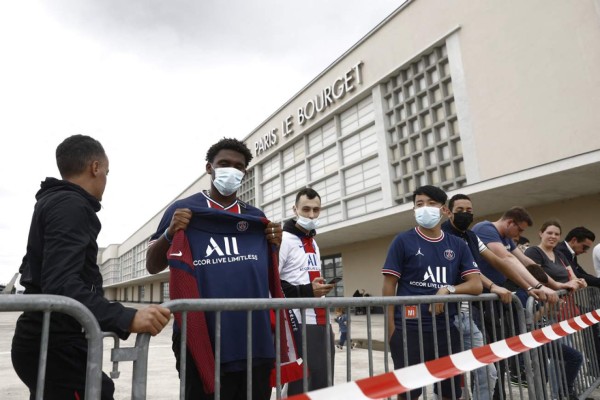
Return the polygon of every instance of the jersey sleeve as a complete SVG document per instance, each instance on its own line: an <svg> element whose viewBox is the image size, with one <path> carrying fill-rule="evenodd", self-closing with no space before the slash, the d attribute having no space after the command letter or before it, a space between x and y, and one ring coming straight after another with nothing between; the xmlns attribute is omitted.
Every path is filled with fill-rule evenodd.
<svg viewBox="0 0 600 400"><path fill-rule="evenodd" d="M404 256L404 246L400 236L396 236L396 238L392 242L388 250L387 256L382 269L382 274L387 274L395 276L400 279L402 271Z"/></svg>
<svg viewBox="0 0 600 400"><path fill-rule="evenodd" d="M460 253L461 257L460 260L460 274L462 279L464 280L464 277L471 274L479 274L480 272L479 268L473 257L473 256L467 244L462 241L458 241L461 250Z"/></svg>

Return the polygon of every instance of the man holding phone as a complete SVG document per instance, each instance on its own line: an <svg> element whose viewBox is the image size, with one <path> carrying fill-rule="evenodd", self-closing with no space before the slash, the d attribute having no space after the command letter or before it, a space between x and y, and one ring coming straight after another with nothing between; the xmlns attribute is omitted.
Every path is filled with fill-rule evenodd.
<svg viewBox="0 0 600 400"><path fill-rule="evenodd" d="M321 208L321 199L318 193L309 187L298 192L293 210L296 217L284 223L282 240L279 255L279 266L281 283L285 296L289 298L306 297L323 297L333 289L335 283L326 283L321 273L321 263L319 249L314 238L319 223L318 219ZM294 331L299 352L303 357L302 342L302 324L306 325L307 344L306 357L308 372L308 391L316 390L327 386L327 363L326 352L328 339L330 343L332 376L334 361L334 338L332 328L326 329L326 314L324 308L311 308L305 310L305 322L303 320L299 309L291 311L291 316L296 322ZM289 383L287 396L303 393L303 380L297 380Z"/></svg>

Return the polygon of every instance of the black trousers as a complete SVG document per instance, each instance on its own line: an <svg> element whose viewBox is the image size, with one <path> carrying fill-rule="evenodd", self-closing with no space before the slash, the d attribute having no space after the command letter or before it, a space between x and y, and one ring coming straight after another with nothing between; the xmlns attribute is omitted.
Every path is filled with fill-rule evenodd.
<svg viewBox="0 0 600 400"><path fill-rule="evenodd" d="M75 341L63 346L55 346L48 349L44 393L44 400L85 400L85 390L87 355L87 341ZM13 346L11 353L12 364L17 374L29 389L30 393L30 400L34 400L37 392L37 382L39 355L39 348L23 350L21 346L17 347ZM113 400L115 388L112 380L103 372L101 400Z"/></svg>
<svg viewBox="0 0 600 400"><path fill-rule="evenodd" d="M332 377L334 377L335 351L334 336L330 326L329 332L326 331L326 327L322 325L314 325L306 324L307 346L308 390L310 391L328 387L327 374L327 368L326 345L329 339L331 352L331 361ZM299 394L304 392L303 387L303 379L299 379L288 384L288 396ZM294 332L297 349L301 357L303 355L302 348L302 324L298 324L298 330Z"/></svg>
<svg viewBox="0 0 600 400"><path fill-rule="evenodd" d="M246 400L247 382L247 370L241 371L221 371L220 382L220 396L221 400ZM204 390L200 376L191 354L188 349L186 357L185 394L185 400L212 400L215 394L207 394ZM270 400L272 389L270 383L270 376L272 368L272 363L260 365L252 368L252 400ZM180 350L181 340L180 333L173 332L173 342L172 347L176 360L176 368L181 379L180 358Z"/></svg>

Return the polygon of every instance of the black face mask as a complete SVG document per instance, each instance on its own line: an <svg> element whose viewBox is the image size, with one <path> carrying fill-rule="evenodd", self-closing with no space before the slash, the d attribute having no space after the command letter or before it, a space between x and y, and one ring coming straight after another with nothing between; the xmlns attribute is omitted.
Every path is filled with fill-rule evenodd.
<svg viewBox="0 0 600 400"><path fill-rule="evenodd" d="M473 214L465 212L461 212L463 213L453 213L454 216L453 221L453 225L457 228L462 231L466 231L469 227L473 221Z"/></svg>

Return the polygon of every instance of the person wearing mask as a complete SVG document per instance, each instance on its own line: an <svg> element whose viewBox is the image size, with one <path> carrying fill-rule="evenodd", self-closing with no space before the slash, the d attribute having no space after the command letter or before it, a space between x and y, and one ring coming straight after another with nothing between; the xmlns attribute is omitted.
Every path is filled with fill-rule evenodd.
<svg viewBox="0 0 600 400"><path fill-rule="evenodd" d="M276 266L271 265L269 253L281 243L281 226L270 221L265 225L266 217L261 210L236 198L248 165L253 157L247 146L237 139L223 138L209 148L206 154L206 172L211 178L210 189L176 201L165 210L156 232L151 236L145 266L152 275L170 267L170 298L258 298L283 297L280 286L272 286L274 277L278 278ZM177 312L173 332L173 350L180 377L185 373L185 399L212 399L214 391L214 347L215 313L189 313L186 371L180 369L181 322ZM244 313L223 313L221 320L220 398L224 400L245 399L247 386L246 331L247 322ZM274 365L275 349L268 310L253 312L251 384L253 399L270 399L272 384L271 375ZM244 257L226 257L233 247L227 244L236 242L235 252L245 251ZM189 257L203 262L202 268L191 268ZM190 326L200 327L191 332Z"/></svg>
<svg viewBox="0 0 600 400"><path fill-rule="evenodd" d="M325 296L334 288L334 284L327 284L323 276L319 248L315 239L319 225L319 218L321 207L321 197L314 189L306 188L297 192L293 210L295 217L284 224L282 241L279 253L279 265L281 282L284 293L287 298L316 298ZM329 349L331 365L331 376L333 376L334 356L334 338L331 326L327 330L326 321L326 313L324 308L310 308L305 310L305 319L303 320L299 309L292 310L292 316L296 322L296 343L298 347L302 348L302 325L305 325L307 349L306 348L308 374L307 378L309 391L320 389L328 386L327 351ZM288 396L303 393L303 379L288 383ZM300 349L300 355L304 354Z"/></svg>
<svg viewBox="0 0 600 400"><path fill-rule="evenodd" d="M160 332L170 320L170 310L154 305L136 310L108 300L104 297L103 280L97 261L98 248L97 237L102 226L96 214L100 209L109 171L109 160L101 143L93 138L85 135L74 135L65 139L56 149L56 162L62 179L46 178L36 196L36 203L30 227L26 253L19 271L25 295L44 294L67 296L87 307L97 319L102 331L115 333L124 341L132 333L149 333L154 336ZM43 399L78 399L84 397L88 346L86 335L81 326L74 318L62 313L53 313L50 320L44 393ZM11 357L14 368L20 379L26 384L32 399L38 394L37 379L43 321L43 312L25 312L18 318L12 343ZM115 387L113 381L103 372L101 394L103 400L113 399Z"/></svg>
<svg viewBox="0 0 600 400"><path fill-rule="evenodd" d="M382 271L384 278L382 296L406 296L467 294L478 295L483 290L478 268L466 243L461 239L445 233L441 228L441 216L448 212L446 206L447 194L438 187L427 185L417 188L413 193L413 202L417 227L396 235L391 244ZM390 350L395 369L417 364L460 351L460 335L454 324L446 325L444 312L446 308L443 303L416 305L390 306L387 320ZM435 393L445 399L460 397L460 377L456 377L441 382L441 393L438 393L438 386L433 387ZM453 321L458 312L455 302L447 305L449 321ZM422 388L410 391L411 398L416 399L422 394ZM437 351L431 344L437 340ZM403 331L403 319L406 324L406 332ZM418 341L422 333L423 342ZM421 360L421 350L425 356ZM403 353L406 344L407 354ZM405 356L409 363L405 363ZM420 313L416 310L420 307Z"/></svg>
<svg viewBox="0 0 600 400"><path fill-rule="evenodd" d="M473 205L469 196L462 194L456 194L448 201L448 220L442 223L442 229L445 233L459 237L467 244L475 261L479 264L483 258L497 269L510 271L510 265L505 263L489 250L469 228L473 220ZM463 342L466 349L480 347L485 343L479 322L471 325L471 319L469 303L463 302L454 322L455 326L463 332ZM473 399L491 399L493 390L497 379L497 371L494 363L476 370L474 376ZM484 291L496 294L503 303L510 303L512 299L512 293L504 287L496 285L488 278L481 274Z"/></svg>

